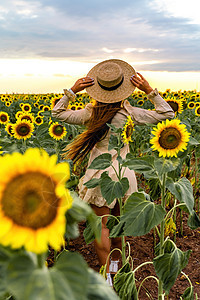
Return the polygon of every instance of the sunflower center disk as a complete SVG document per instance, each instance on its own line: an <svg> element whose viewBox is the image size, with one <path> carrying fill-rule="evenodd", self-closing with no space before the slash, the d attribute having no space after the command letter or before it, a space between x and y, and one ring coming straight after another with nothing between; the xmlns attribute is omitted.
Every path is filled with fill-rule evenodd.
<svg viewBox="0 0 200 300"><path fill-rule="evenodd" d="M159 139L159 143L162 148L167 149L175 149L180 143L181 139L181 135L179 131L176 128L170 127L166 128L161 132Z"/></svg>
<svg viewBox="0 0 200 300"><path fill-rule="evenodd" d="M58 136L62 134L63 132L63 127L59 125L55 126L53 133Z"/></svg>
<svg viewBox="0 0 200 300"><path fill-rule="evenodd" d="M25 124L21 125L17 128L19 129L17 130L19 135L22 136L26 136L30 131L30 127L27 125L23 125Z"/></svg>
<svg viewBox="0 0 200 300"><path fill-rule="evenodd" d="M168 101L168 103L174 111L175 112L177 112L179 108L178 104L177 103L172 101Z"/></svg>
<svg viewBox="0 0 200 300"><path fill-rule="evenodd" d="M16 224L20 226L27 227L36 230L36 229L50 225L55 218L57 213L57 209L59 205L59 199L55 193L55 184L51 178L45 175L38 172L29 172L31 173L22 174L12 179L5 189L3 193L2 203L2 207L4 214L12 220Z"/></svg>
<svg viewBox="0 0 200 300"><path fill-rule="evenodd" d="M2 114L1 119L3 122L7 121L7 116L3 115Z"/></svg>
<svg viewBox="0 0 200 300"><path fill-rule="evenodd" d="M126 127L126 136L127 138L131 136L133 133L133 126L129 125Z"/></svg>

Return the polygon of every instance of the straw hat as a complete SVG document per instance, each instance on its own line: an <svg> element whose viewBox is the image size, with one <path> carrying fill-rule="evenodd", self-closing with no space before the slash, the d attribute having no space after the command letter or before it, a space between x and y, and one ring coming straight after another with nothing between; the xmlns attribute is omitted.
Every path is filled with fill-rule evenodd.
<svg viewBox="0 0 200 300"><path fill-rule="evenodd" d="M89 96L100 102L107 103L111 103L118 102L125 99L132 94L136 87L131 83L130 78L132 75L136 75L136 72L133 67L126 62L118 59L110 59L99 63L92 68L87 75L88 76L94 79L95 84L91 86L86 88L86 92L87 92Z"/></svg>

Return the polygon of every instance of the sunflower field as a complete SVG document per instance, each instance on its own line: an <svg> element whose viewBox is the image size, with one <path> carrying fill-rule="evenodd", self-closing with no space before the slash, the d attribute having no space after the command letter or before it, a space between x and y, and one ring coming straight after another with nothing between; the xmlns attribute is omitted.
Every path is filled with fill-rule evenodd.
<svg viewBox="0 0 200 300"><path fill-rule="evenodd" d="M101 217L97 217L89 206L79 199L77 186L88 164L88 156L80 164L65 160L62 155L67 145L80 133L84 131L84 126L73 125L60 121L53 117L51 111L64 94L0 94L0 260L0 300L41 300L132 299L178 299L187 300L200 299L200 291L190 278L190 274L186 274L184 270L193 254L190 249L184 251L176 245L177 235L183 231L183 218L191 231L200 230L200 182L199 178L200 160L200 93L193 91L171 91L159 92L175 112L175 119L164 121L155 125L135 126L133 121L129 116L123 128L117 128L108 124L111 130L108 152L97 157L88 168L99 170L104 170L112 165L112 157L109 151L113 149L118 153L119 172L117 174L118 181L113 181L105 170L99 179L92 179L86 183L87 188L93 188L99 185L103 196L110 205L116 198L120 206L120 217L108 217L107 227L110 231L110 237L120 237L122 242L121 256L122 266L113 279L113 289L106 282L106 265L101 267L100 274L92 269L80 253L69 250L69 243L80 237L79 222L85 222L84 237L85 243L89 244L95 239L99 240L101 235ZM140 261L140 265L134 266L134 258L131 254L129 241L125 238L144 236L153 232L153 260ZM139 190L132 194L124 204L122 200L129 187L129 183L123 172L125 167L135 171L138 180ZM154 106L142 92L136 92L127 99L134 106L152 110ZM96 102L84 93L77 95L75 102L70 102L68 109L81 110L89 103ZM174 296L170 293L175 283L181 275L187 283L185 290ZM145 269L148 265L152 266L154 272L140 281L137 277L137 271ZM120 150L125 143L129 144L130 152L124 160L120 156ZM150 278L153 291L146 290L145 284Z"/></svg>

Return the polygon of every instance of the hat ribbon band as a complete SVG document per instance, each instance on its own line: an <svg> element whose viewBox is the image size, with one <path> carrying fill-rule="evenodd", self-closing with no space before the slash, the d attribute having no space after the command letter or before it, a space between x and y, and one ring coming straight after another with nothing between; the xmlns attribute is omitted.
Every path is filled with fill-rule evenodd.
<svg viewBox="0 0 200 300"><path fill-rule="evenodd" d="M122 83L124 79L124 75L121 80L118 84L111 87L107 87L102 85L103 84L99 84L101 83L97 80L98 83L101 88L108 91L112 91L118 88Z"/></svg>

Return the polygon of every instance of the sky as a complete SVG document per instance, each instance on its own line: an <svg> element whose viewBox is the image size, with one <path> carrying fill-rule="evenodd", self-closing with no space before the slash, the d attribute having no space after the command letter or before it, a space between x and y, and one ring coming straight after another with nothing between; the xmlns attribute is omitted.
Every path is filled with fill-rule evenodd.
<svg viewBox="0 0 200 300"><path fill-rule="evenodd" d="M84 0L35 0L28 1L18 0L0 0L0 93L42 93L55 92L62 93L63 88L70 88L77 79L86 75L91 68L100 61L112 58L123 59L129 63L149 81L153 88L157 87L161 92L167 89L176 90L195 90L200 91L200 31L199 0L104 0L98 1Z"/></svg>

